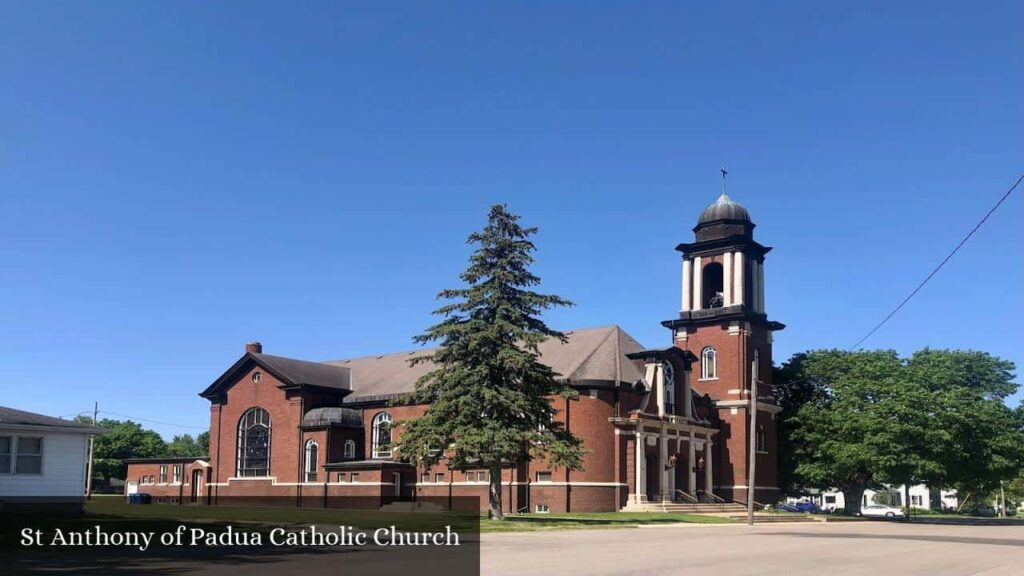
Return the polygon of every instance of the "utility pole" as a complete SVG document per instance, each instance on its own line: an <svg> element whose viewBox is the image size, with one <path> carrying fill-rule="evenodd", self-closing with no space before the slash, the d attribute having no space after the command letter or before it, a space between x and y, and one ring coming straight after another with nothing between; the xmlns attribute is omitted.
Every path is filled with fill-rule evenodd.
<svg viewBox="0 0 1024 576"><path fill-rule="evenodd" d="M93 468L94 442L95 435L90 435L89 439L87 472L86 485L86 498L91 499ZM94 428L97 424L98 406L98 401L94 401L94 411L92 421Z"/></svg>
<svg viewBox="0 0 1024 576"><path fill-rule="evenodd" d="M1000 508L1000 512L999 516L1002 518L1006 518L1006 503L1004 485L1003 480L1000 480L1000 497L1001 503Z"/></svg>
<svg viewBox="0 0 1024 576"><path fill-rule="evenodd" d="M757 433L757 382L758 378L756 362L751 361L751 379L749 417L750 421L749 428L749 457L747 487L747 521L748 525L753 525L754 521L754 504L756 455L757 449L756 445Z"/></svg>

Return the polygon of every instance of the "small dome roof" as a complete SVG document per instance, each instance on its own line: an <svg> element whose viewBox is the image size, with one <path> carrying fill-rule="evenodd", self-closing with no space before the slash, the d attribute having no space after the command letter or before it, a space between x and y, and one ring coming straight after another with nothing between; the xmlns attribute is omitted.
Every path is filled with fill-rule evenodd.
<svg viewBox="0 0 1024 576"><path fill-rule="evenodd" d="M731 220L736 221L751 222L751 217L747 209L737 202L731 199L724 191L721 196L713 203L704 209L701 214L698 221L698 225L714 221L723 220Z"/></svg>
<svg viewBox="0 0 1024 576"><path fill-rule="evenodd" d="M359 411L351 408L331 407L322 407L309 410L303 417L301 425L310 427L329 426L334 426L358 428L363 428L362 418Z"/></svg>

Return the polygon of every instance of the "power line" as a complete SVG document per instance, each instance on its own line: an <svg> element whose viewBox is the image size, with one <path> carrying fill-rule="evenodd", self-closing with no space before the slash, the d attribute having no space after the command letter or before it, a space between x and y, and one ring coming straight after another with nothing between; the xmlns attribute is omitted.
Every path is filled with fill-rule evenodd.
<svg viewBox="0 0 1024 576"><path fill-rule="evenodd" d="M206 430L206 427L200 427L167 422L142 418L104 410L99 410L100 413L131 419L154 424L199 430Z"/></svg>
<svg viewBox="0 0 1024 576"><path fill-rule="evenodd" d="M925 286L931 279L960 249L1003 203L1024 179L1024 173L1018 179L974 227L956 246L906 298L897 306L880 322L874 327L863 337L854 344L849 350L853 350L870 337L885 324Z"/></svg>

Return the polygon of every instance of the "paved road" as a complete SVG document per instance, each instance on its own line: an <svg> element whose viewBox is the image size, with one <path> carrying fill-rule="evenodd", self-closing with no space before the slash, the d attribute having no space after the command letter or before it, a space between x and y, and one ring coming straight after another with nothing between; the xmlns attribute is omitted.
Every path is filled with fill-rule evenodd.
<svg viewBox="0 0 1024 576"><path fill-rule="evenodd" d="M666 526L635 529L485 534L482 543L483 575L529 575L678 574L687 576L710 575L770 575L825 574L829 576L851 574L879 576L900 575L1024 575L1024 526L975 526L907 525L891 522L803 523L745 526Z"/></svg>

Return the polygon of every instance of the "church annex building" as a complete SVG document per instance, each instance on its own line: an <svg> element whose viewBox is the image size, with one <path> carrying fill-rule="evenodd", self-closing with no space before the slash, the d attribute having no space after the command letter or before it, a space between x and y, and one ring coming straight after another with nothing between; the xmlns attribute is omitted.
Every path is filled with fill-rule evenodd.
<svg viewBox="0 0 1024 576"><path fill-rule="evenodd" d="M785 327L765 315L764 264L769 248L753 240L754 225L747 210L724 193L699 216L694 241L675 247L682 255L681 303L678 314L661 324L671 331L673 346L648 350L616 325L567 331L568 343L550 340L540 346L541 360L579 391L578 399L553 398L559 420L585 444L584 471L556 469L539 459L502 470L503 508L509 512L539 512L643 510L662 502L714 502L746 499L749 450L756 451L755 501L778 501L776 407L771 394L772 333ZM444 460L427 469L403 461L391 445L402 429L390 425L423 413L425 406L392 405L393 400L412 390L417 379L431 369L426 363L410 367L408 361L422 350L321 363L265 354L260 344L252 342L241 357L199 394L210 401L210 456L128 460L127 492L147 493L157 500L214 504L223 497L287 497L312 508L347 496L379 506L398 500L479 497L481 510L487 509L488 471L448 469ZM756 432L749 430L752 380L758 379Z"/></svg>

